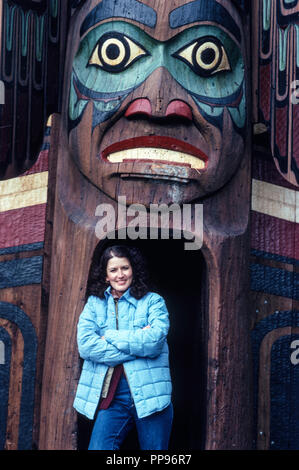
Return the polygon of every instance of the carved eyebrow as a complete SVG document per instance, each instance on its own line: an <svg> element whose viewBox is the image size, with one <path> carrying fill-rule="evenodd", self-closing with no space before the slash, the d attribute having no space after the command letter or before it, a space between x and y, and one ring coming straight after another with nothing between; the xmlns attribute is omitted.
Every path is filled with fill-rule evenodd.
<svg viewBox="0 0 299 470"><path fill-rule="evenodd" d="M196 0L177 8L172 11L169 16L169 24L172 29L198 21L212 21L220 24L229 30L240 43L241 41L241 34L240 29L232 17L224 7L214 0Z"/></svg>
<svg viewBox="0 0 299 470"><path fill-rule="evenodd" d="M153 28L156 26L157 18L157 14L155 10L137 0L118 0L116 3L111 0L102 0L88 15L83 22L81 26L80 33L81 36L90 28L105 19L116 17L126 18L137 21L146 26Z"/></svg>

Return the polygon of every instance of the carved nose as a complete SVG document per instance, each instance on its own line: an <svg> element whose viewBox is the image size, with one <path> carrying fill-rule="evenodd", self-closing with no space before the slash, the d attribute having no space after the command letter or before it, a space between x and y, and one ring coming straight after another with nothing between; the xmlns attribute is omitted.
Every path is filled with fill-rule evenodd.
<svg viewBox="0 0 299 470"><path fill-rule="evenodd" d="M166 110L166 116L170 117L179 117L187 119L191 121L192 121L192 111L189 105L184 102L184 101L179 100L175 100L171 102L170 102Z"/></svg>
<svg viewBox="0 0 299 470"><path fill-rule="evenodd" d="M168 117L183 118L192 121L192 110L188 104L181 100L172 100L168 105L164 116L160 114L159 117ZM146 98L139 98L132 102L127 109L125 115L127 117L137 117L141 115L144 115L148 117L155 117L152 111L152 106L150 100Z"/></svg>
<svg viewBox="0 0 299 470"><path fill-rule="evenodd" d="M152 107L150 101L146 98L139 98L132 102L127 109L125 115L127 117L136 117L140 115L144 115L149 117L152 116Z"/></svg>

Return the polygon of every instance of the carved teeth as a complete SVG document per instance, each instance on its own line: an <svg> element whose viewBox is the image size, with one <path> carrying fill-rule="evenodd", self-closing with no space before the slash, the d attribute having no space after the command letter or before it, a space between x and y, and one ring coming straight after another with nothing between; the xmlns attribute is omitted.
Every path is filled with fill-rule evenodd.
<svg viewBox="0 0 299 470"><path fill-rule="evenodd" d="M205 168L205 162L197 157L186 153L181 152L168 149L158 148L152 148L138 148L123 150L107 155L107 160L112 163L121 163L125 160L143 160L160 161L164 161L168 163L178 163L190 165L193 169L201 170Z"/></svg>

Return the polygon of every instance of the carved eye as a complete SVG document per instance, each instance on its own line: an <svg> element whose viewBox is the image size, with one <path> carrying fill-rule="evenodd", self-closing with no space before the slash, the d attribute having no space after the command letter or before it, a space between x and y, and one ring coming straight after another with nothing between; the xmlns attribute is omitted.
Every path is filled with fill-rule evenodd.
<svg viewBox="0 0 299 470"><path fill-rule="evenodd" d="M114 32L110 32L103 35L98 42L89 60L88 64L97 66L108 72L116 73L125 70L130 65L141 57L148 55L148 52L135 42L126 36L122 34Z"/></svg>
<svg viewBox="0 0 299 470"><path fill-rule="evenodd" d="M230 64L224 48L220 41L214 37L205 37L188 45L176 52L173 56L187 63L196 74L206 77L219 72L231 70Z"/></svg>

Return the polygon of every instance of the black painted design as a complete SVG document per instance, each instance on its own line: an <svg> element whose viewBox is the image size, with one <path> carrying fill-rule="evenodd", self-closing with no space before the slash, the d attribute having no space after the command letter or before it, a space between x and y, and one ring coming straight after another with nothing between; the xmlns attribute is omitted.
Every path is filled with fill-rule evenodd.
<svg viewBox="0 0 299 470"><path fill-rule="evenodd" d="M282 262L287 264L291 264L299 266L299 260L294 258L291 258L273 253L263 251L254 249L252 249L250 253L254 256L259 257L266 259L271 259Z"/></svg>
<svg viewBox="0 0 299 470"><path fill-rule="evenodd" d="M276 439L276 448L281 449L280 445L284 446L283 437L277 438L277 426L282 426L281 431L285 428L283 423L287 422L292 423L295 437L299 435L299 419L295 424L290 416L296 408L296 416L298 416L297 394L290 394L285 391L285 387L288 387L289 379L285 379L287 375L294 374L294 367L299 368L299 365L294 366L290 360L291 350L286 354L285 345L279 354L276 347L274 350L274 357L271 358L271 410L270 433L271 438ZM254 372L254 422L256 436L258 431L257 426L259 374L259 359L261 343L268 333L279 328L292 327L299 327L299 311L294 310L292 311L278 311L268 317L261 320L255 327L252 332L252 345ZM275 375L277 380L277 374L282 374L276 369L283 365L285 369L281 383L277 386L273 381ZM298 389L298 371L296 371L293 381L292 387ZM284 404L281 410L279 410L279 403L282 399ZM284 389L283 398L281 397L282 389ZM292 339L291 334L287 338ZM288 432L293 432L290 428ZM296 443L298 450L299 445ZM278 349L280 348L278 342Z"/></svg>
<svg viewBox="0 0 299 470"><path fill-rule="evenodd" d="M15 253L19 253L31 251L40 250L43 248L44 244L43 242L37 242L35 243L34 243L23 245L16 246L4 248L0 249L0 255L11 254Z"/></svg>
<svg viewBox="0 0 299 470"><path fill-rule="evenodd" d="M299 450L299 404L298 400L299 380L299 364L293 364L290 359L292 351L291 345L293 341L299 339L299 335L293 334L280 337L272 346L271 357L271 367L270 388L271 392L270 419L270 450Z"/></svg>
<svg viewBox="0 0 299 470"><path fill-rule="evenodd" d="M199 21L212 21L221 25L230 31L235 37L240 44L241 40L241 33L237 24L225 8L220 4L214 0L196 0L187 4L177 8L170 13L169 20L170 26L172 29Z"/></svg>

